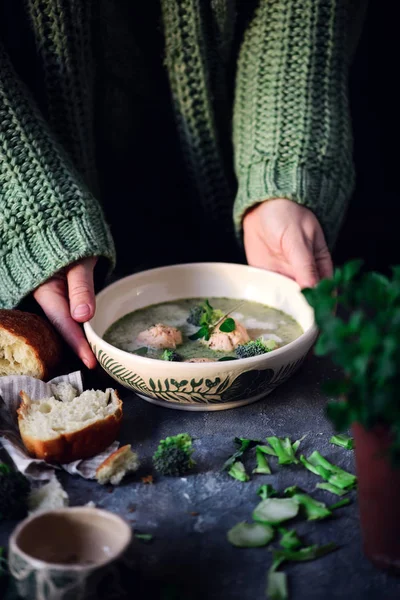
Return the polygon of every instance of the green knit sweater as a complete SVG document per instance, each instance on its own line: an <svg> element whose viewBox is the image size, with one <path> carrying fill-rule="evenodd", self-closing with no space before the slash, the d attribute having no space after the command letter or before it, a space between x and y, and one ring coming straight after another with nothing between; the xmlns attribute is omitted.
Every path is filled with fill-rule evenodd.
<svg viewBox="0 0 400 600"><path fill-rule="evenodd" d="M188 210L202 210L206 220L221 230L235 228L239 236L244 213L255 204L274 197L284 197L309 207L317 216L332 247L353 188L352 144L347 91L350 60L358 34L362 1L337 0L161 0L164 59L177 132L187 174L194 191L187 195ZM97 255L115 265L115 249L107 217L111 200L102 196L94 119L99 93L96 43L97 11L102 2L112 7L113 0L25 0L23 4L32 37L35 63L41 76L23 77L4 40L0 39L0 307L13 307L43 281L68 264L82 257ZM142 117L133 104L128 117L133 124ZM26 34L18 22L14 23L15 39ZM137 52L139 74L143 54ZM140 86L140 75L130 83ZM137 227L146 227L147 223L136 223Z"/></svg>

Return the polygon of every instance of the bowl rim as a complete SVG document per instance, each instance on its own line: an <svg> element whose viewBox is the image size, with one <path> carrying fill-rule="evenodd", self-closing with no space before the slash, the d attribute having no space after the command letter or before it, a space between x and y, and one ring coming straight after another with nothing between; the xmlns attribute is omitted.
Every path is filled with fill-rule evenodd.
<svg viewBox="0 0 400 600"><path fill-rule="evenodd" d="M230 365L232 363L239 366L247 364L250 365L257 363L261 360L265 361L270 359L271 356L276 357L286 353L287 351L300 345L308 345L317 336L318 330L314 316L311 326L296 339L281 347L261 355L247 358L239 358L223 361L214 361L202 363L197 363L169 361L161 361L157 359L142 356L120 349L106 341L98 335L91 324L93 318L83 324L85 335L89 332L94 339L93 344L97 346L99 342L103 349L107 349L117 357L123 359L127 357L133 357L135 361L144 366L153 363L163 362L164 368L174 371L177 367L189 370L190 368L194 368L200 371L209 369L218 365L222 368L222 364ZM296 286L301 293L300 286L294 280L289 277L273 271L244 264L236 263L210 262L181 263L148 269L134 273L118 279L101 290L96 296L96 304L98 299L104 296L112 290L130 279L138 276L152 273L155 275L160 272L173 270L184 267L189 268L198 267L217 266L238 267L257 272L268 273L281 280L288 281Z"/></svg>
<svg viewBox="0 0 400 600"><path fill-rule="evenodd" d="M103 567L117 560L126 550L130 544L133 536L131 527L125 519L118 515L110 511L95 507L76 506L35 512L24 519L17 525L11 535L9 542L10 553L17 554L23 557L26 561L37 569L47 569L61 571L72 571L76 572L83 571L93 571ZM110 520L119 521L127 531L127 539L123 547L111 556L93 564L86 565L82 564L70 564L51 562L46 561L35 557L22 550L17 541L18 538L23 529L36 520L43 517L56 514L63 515L73 513L81 513L89 515L95 513Z"/></svg>

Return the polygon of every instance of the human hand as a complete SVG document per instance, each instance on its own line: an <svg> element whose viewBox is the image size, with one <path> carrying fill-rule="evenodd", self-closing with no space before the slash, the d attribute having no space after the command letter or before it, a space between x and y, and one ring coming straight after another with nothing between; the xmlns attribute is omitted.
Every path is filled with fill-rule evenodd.
<svg viewBox="0 0 400 600"><path fill-rule="evenodd" d="M93 273L97 258L92 257L83 259L69 266L53 276L34 291L33 296L45 313L49 320L88 368L93 369L96 364L96 359L79 324L88 321L95 313L95 299Z"/></svg>
<svg viewBox="0 0 400 600"><path fill-rule="evenodd" d="M247 260L250 265L274 271L290 277L297 281L301 288L312 287L317 284L320 279L332 276L333 270L332 261L321 226L312 211L290 200L284 199L272 199L260 204L246 214L243 221L244 241Z"/></svg>

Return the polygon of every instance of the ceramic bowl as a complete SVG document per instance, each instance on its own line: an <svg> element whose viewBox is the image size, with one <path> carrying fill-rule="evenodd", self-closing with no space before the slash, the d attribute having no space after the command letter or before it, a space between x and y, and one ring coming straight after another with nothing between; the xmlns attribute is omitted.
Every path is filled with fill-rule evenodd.
<svg viewBox="0 0 400 600"><path fill-rule="evenodd" d="M178 409L204 411L233 408L259 400L289 378L299 367L316 339L317 333L313 311L302 294L299 287L293 280L276 273L243 265L222 263L195 263L170 266L140 272L119 280L102 290L97 297L97 305L95 317L84 325L85 334L98 361L104 370L119 383L135 392L141 397L155 404ZM297 320L304 332L300 337L285 346L263 355L250 358L230 361L199 363L171 362L152 359L120 350L104 341L102 337L109 326L128 313L152 304L190 297L223 297L256 301L284 311Z"/></svg>
<svg viewBox="0 0 400 600"><path fill-rule="evenodd" d="M20 523L12 533L9 546L9 569L16 583L19 596L31 600L75 600L97 598L96 591L101 581L111 573L106 569L122 555L131 542L132 534L131 528L123 519L112 513L101 509L85 507L74 507L54 510L30 516Z"/></svg>

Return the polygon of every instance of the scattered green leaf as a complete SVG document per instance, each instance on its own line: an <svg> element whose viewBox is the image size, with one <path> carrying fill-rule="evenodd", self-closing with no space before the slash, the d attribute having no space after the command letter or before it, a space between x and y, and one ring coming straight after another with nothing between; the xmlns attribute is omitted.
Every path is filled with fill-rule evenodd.
<svg viewBox="0 0 400 600"><path fill-rule="evenodd" d="M326 482L327 483L318 483L316 486L317 489L321 489L330 492L339 496L343 496L348 492L336 486Z"/></svg>
<svg viewBox="0 0 400 600"><path fill-rule="evenodd" d="M236 437L234 440L235 445L239 447L225 462L221 470L226 470L230 468L234 464L236 460L240 458L251 448L259 444L259 442L255 440L252 440L244 438L240 438Z"/></svg>
<svg viewBox="0 0 400 600"><path fill-rule="evenodd" d="M336 503L329 506L329 507L331 511L334 510L341 508L351 503L349 498L345 498Z"/></svg>
<svg viewBox="0 0 400 600"><path fill-rule="evenodd" d="M297 502L302 506L307 516L308 521L314 520L318 520L326 518L332 515L331 511L326 507L325 503L317 501L309 495L300 490L295 486L290 487L285 490L285 495L287 495Z"/></svg>
<svg viewBox="0 0 400 600"><path fill-rule="evenodd" d="M242 482L246 482L249 481L250 477L249 476L246 472L245 468L242 462L238 461L237 461L233 463L228 472L229 475L233 478L238 480Z"/></svg>
<svg viewBox="0 0 400 600"><path fill-rule="evenodd" d="M291 498L268 498L261 501L253 512L253 520L259 522L269 524L278 524L295 517L298 514L299 506L298 502Z"/></svg>
<svg viewBox="0 0 400 600"><path fill-rule="evenodd" d="M325 470L331 474L329 477L328 482L339 487L343 489L349 489L355 486L357 480L356 476L352 474L347 472L339 467L331 463L325 458L317 451L314 451L308 458L308 462L317 468L319 467Z"/></svg>
<svg viewBox="0 0 400 600"><path fill-rule="evenodd" d="M277 455L279 464L285 465L290 464L297 464L298 460L295 456L291 440L288 437L284 438L280 438L273 436L267 438L267 441L273 449Z"/></svg>
<svg viewBox="0 0 400 600"><path fill-rule="evenodd" d="M271 455L276 457L277 455L275 451L269 446L265 445L258 445L258 449L265 454Z"/></svg>
<svg viewBox="0 0 400 600"><path fill-rule="evenodd" d="M271 484L264 484L260 486L261 487L257 490L257 494L264 500L273 496L277 496L277 493Z"/></svg>
<svg viewBox="0 0 400 600"><path fill-rule="evenodd" d="M307 460L303 455L300 458L301 463L309 470L315 474L320 476L334 486L347 491L351 489L355 486L357 479L355 475L347 472L326 460L318 451L314 451Z"/></svg>
<svg viewBox="0 0 400 600"><path fill-rule="evenodd" d="M141 541L148 542L149 542L153 540L153 535L151 534L139 533L135 533L134 536L137 539Z"/></svg>
<svg viewBox="0 0 400 600"><path fill-rule="evenodd" d="M274 561L276 560L291 561L305 561L314 560L319 558L337 549L339 547L334 543L329 543L323 546L313 545L308 547L304 547L297 550L283 549L273 549L273 557Z"/></svg>
<svg viewBox="0 0 400 600"><path fill-rule="evenodd" d="M283 548L293 550L298 548L302 546L302 543L295 529L289 530L281 527L277 529L281 535L280 544Z"/></svg>
<svg viewBox="0 0 400 600"><path fill-rule="evenodd" d="M259 446L256 446L256 459L257 465L255 469L253 469L253 473L258 474L271 474L271 470L265 455L262 450L259 449Z"/></svg>
<svg viewBox="0 0 400 600"><path fill-rule="evenodd" d="M354 448L354 439L344 434L338 434L331 437L330 442L331 443L340 447L342 447L348 450L353 450Z"/></svg>
<svg viewBox="0 0 400 600"><path fill-rule="evenodd" d="M265 546L270 543L274 536L274 529L268 525L257 523L252 523L240 522L227 532L227 540L234 546L243 548L260 547Z"/></svg>

